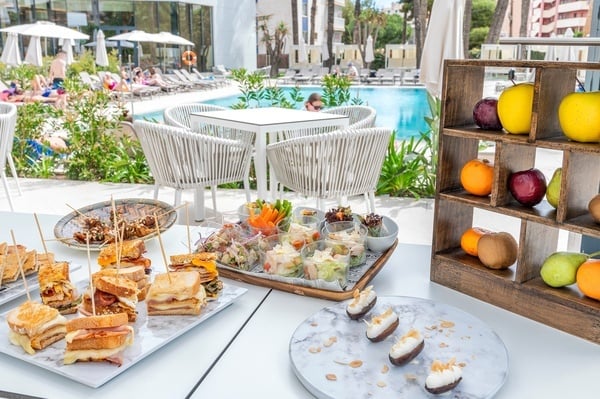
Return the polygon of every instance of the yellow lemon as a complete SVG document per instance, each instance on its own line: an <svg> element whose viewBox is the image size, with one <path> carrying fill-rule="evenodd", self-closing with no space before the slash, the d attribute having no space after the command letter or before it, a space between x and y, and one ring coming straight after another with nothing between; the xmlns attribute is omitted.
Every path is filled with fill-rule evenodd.
<svg viewBox="0 0 600 399"><path fill-rule="evenodd" d="M521 83L507 88L503 90L499 97L497 107L499 118L503 127L508 133L517 134L529 134L531 127L534 88L532 83Z"/></svg>
<svg viewBox="0 0 600 399"><path fill-rule="evenodd" d="M575 141L582 142L600 142L600 92L575 92L567 95L562 99L558 109L558 114L559 122L565 136Z"/></svg>

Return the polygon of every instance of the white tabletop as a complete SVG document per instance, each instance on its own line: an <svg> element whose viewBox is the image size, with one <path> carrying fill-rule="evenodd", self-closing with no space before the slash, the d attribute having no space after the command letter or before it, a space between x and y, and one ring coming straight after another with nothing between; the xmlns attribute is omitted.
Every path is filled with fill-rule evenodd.
<svg viewBox="0 0 600 399"><path fill-rule="evenodd" d="M290 294L225 280L230 283L248 288L248 292L231 306L159 350L98 389L93 389L7 356L0 354L0 390L45 397L78 398L123 397L134 392L136 397L184 397L200 382L192 398L306 398L311 396L298 381L291 368L288 351L290 338L297 327L307 318L324 307L331 306L334 302ZM400 244L386 265L372 282L379 296L398 295L427 298L463 309L487 323L505 343L509 356L509 377L495 398L502 399L527 398L598 398L597 378L600 374L600 346L514 314L429 281L430 247L421 245L404 245ZM0 212L0 241L10 239L8 229L14 229L17 241L31 248L42 249L32 215ZM85 251L72 250L57 242L49 242L49 250L57 253L57 258L85 264ZM174 226L163 236L167 251L179 251L185 236L185 227ZM147 243L148 255L157 269L162 264L158 244L155 238ZM45 236L52 237L53 226L59 218L55 216L40 216ZM74 278L86 276L85 268L72 273ZM17 305L17 300L0 308L3 312Z"/></svg>
<svg viewBox="0 0 600 399"><path fill-rule="evenodd" d="M234 109L196 113L190 114L190 122L192 130L196 130L199 125L204 124L220 126L229 128L256 132L254 161L257 183L257 199L267 199L267 161L266 157L267 133L270 133L269 142L273 143L276 139L276 132L286 130L294 130L332 126L343 128L349 126L349 118L344 115L331 114L324 112L311 112L302 110L273 107L264 108ZM275 184L272 184L272 196L275 196Z"/></svg>
<svg viewBox="0 0 600 399"><path fill-rule="evenodd" d="M267 107L263 108L231 109L219 111L211 111L191 114L192 118L196 117L206 123L212 123L216 122L228 127L234 127L256 131L257 133L266 132L282 128L286 128L288 124L302 124L302 127L327 126L325 124L332 124L348 125L348 117L343 115L331 114L324 112L310 112L303 110L291 109L275 107Z"/></svg>
<svg viewBox="0 0 600 399"><path fill-rule="evenodd" d="M0 390L51 398L116 398L129 397L162 398L181 398L186 396L224 350L270 290L224 279L228 283L249 289L246 293L227 308L184 334L99 388L94 389L0 353ZM43 250L33 216L28 214L1 212L0 242L5 241L11 242L9 229L13 229L18 243L26 245L30 249ZM47 250L54 252L57 260L67 260L84 267L71 273L73 282L88 277L86 251L71 249L56 241L50 241ZM175 225L162 236L167 254L186 250L182 243L186 237L185 226ZM147 242L147 257L151 259L154 270L160 271L164 266L157 238ZM60 216L39 215L45 238L54 238L53 228ZM0 312L8 311L24 300L24 296L19 299L2 306ZM93 272L99 267L94 263L97 255L92 254ZM31 292L33 299L39 299L39 292Z"/></svg>
<svg viewBox="0 0 600 399"><path fill-rule="evenodd" d="M497 399L533 398L598 398L598 385L596 381L600 373L600 346L501 309L429 281L430 247L417 245L400 245L381 272L372 281L378 295L397 295L427 298L461 308L487 323L503 340L508 350L509 362L509 378L496 396ZM219 397L254 399L269 397L286 398L304 398L311 397L298 380L291 367L288 352L290 339L296 328L307 318L325 306L331 306L333 302L311 298L305 298L273 290L241 333L193 394L192 398L206 398L219 391ZM253 365L259 372L249 370ZM259 375L265 377L258 382ZM223 381L236 381L228 384Z"/></svg>

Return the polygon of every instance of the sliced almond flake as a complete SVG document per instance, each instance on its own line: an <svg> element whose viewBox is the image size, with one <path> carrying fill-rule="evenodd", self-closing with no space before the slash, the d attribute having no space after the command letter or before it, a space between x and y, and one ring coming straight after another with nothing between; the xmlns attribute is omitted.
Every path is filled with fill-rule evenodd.
<svg viewBox="0 0 600 399"><path fill-rule="evenodd" d="M309 325L313 327L319 326L318 325L318 323L317 322L313 322Z"/></svg>
<svg viewBox="0 0 600 399"><path fill-rule="evenodd" d="M460 366L462 368L466 367L468 365L464 362L460 362L459 364L458 362L458 366Z"/></svg>
<svg viewBox="0 0 600 399"><path fill-rule="evenodd" d="M385 365L384 364L381 370L381 373L384 374L388 373L389 369L389 366Z"/></svg>
<svg viewBox="0 0 600 399"><path fill-rule="evenodd" d="M360 360L352 360L348 365L352 368L358 368L362 366L363 364L364 363Z"/></svg>
<svg viewBox="0 0 600 399"><path fill-rule="evenodd" d="M342 365L348 365L348 363L338 360L334 360L334 364L335 363Z"/></svg>
<svg viewBox="0 0 600 399"><path fill-rule="evenodd" d="M333 336L326 340L323 345L326 347L330 347L331 346L335 343L337 342L337 337Z"/></svg>
<svg viewBox="0 0 600 399"><path fill-rule="evenodd" d="M441 327L444 328L451 328L455 326L455 323L451 321L443 320L442 320L440 324Z"/></svg>
<svg viewBox="0 0 600 399"><path fill-rule="evenodd" d="M445 348L449 346L449 345L443 342L441 342L438 346L441 348Z"/></svg>
<svg viewBox="0 0 600 399"><path fill-rule="evenodd" d="M328 374L326 374L326 379L330 381L337 381L337 377L336 374L330 373Z"/></svg>
<svg viewBox="0 0 600 399"><path fill-rule="evenodd" d="M416 375L411 373L408 373L404 375L406 380L409 381L415 381L417 380L417 376Z"/></svg>
<svg viewBox="0 0 600 399"><path fill-rule="evenodd" d="M319 347L309 347L308 351L313 354L321 352L321 348Z"/></svg>
<svg viewBox="0 0 600 399"><path fill-rule="evenodd" d="M428 330L435 330L437 329L437 325L433 325L429 327L425 326L424 328Z"/></svg>
<svg viewBox="0 0 600 399"><path fill-rule="evenodd" d="M388 385L383 381L378 381L376 385L381 388L385 387Z"/></svg>

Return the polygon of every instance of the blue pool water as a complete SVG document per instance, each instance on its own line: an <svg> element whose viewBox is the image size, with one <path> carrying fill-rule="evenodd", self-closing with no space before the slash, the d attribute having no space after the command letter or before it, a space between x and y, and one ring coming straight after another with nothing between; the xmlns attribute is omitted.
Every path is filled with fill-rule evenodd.
<svg viewBox="0 0 600 399"><path fill-rule="evenodd" d="M419 133L427 131L427 126L423 117L430 116L425 88L398 88L384 87L380 88L372 87L352 87L350 96L360 98L365 105L369 105L377 110L376 126L390 127L396 129L396 137L400 139L419 135ZM206 103L228 107L238 102L237 96L231 96L204 101ZM162 111L136 115L134 119L146 119L162 121ZM320 91L321 87L302 87L301 92L305 99L314 91ZM297 106L302 107L302 103Z"/></svg>

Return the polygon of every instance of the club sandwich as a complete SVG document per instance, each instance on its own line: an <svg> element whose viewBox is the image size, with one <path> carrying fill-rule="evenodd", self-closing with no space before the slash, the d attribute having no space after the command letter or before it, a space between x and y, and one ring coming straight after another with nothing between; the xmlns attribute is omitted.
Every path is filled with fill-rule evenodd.
<svg viewBox="0 0 600 399"><path fill-rule="evenodd" d="M65 337L67 319L55 309L47 305L31 301L27 301L7 314L6 320L10 329L9 334L9 339L12 344L20 346L29 354L34 354L36 350L41 350Z"/></svg>
<svg viewBox="0 0 600 399"><path fill-rule="evenodd" d="M199 273L195 271L181 271L183 272L158 274L155 278L149 290L146 302L148 315L199 315L206 301L206 295L205 290L201 282Z"/></svg>
<svg viewBox="0 0 600 399"><path fill-rule="evenodd" d="M70 314L77 312L77 307L81 301L81 297L78 293L76 287L71 283L69 273L69 266L68 262L58 262L51 264L43 264L38 271L38 276L40 295L43 303L56 309L62 314Z"/></svg>
<svg viewBox="0 0 600 399"><path fill-rule="evenodd" d="M211 252L198 252L198 253L175 255L170 256L170 262L169 269L174 272L189 271L197 271L200 275L200 283L204 286L208 300L216 298L223 287L222 282L218 279L219 275L216 262L216 254Z"/></svg>
<svg viewBox="0 0 600 399"><path fill-rule="evenodd" d="M80 311L86 315L90 315L94 314L93 302L95 305L95 314L100 315L126 313L130 322L135 322L137 315L136 309L138 290L137 283L129 279L117 275L113 276L109 276L95 273L92 277L94 293L89 289L84 293ZM92 294L94 299L92 303Z"/></svg>

